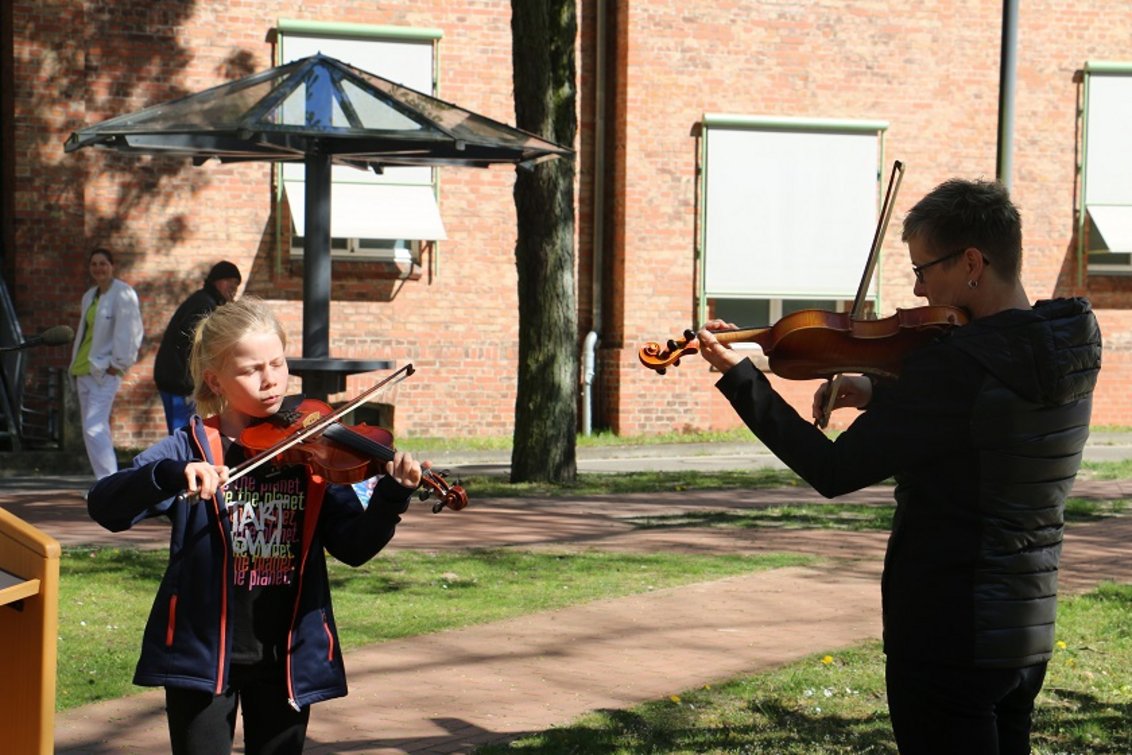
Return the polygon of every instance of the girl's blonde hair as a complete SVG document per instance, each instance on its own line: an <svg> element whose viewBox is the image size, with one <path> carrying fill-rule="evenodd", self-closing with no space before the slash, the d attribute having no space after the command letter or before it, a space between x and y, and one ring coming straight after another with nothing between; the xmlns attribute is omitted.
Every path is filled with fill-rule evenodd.
<svg viewBox="0 0 1132 755"><path fill-rule="evenodd" d="M223 397L213 392L204 379L205 371L219 372L224 369L236 344L249 334L258 333L272 333L278 336L285 349L287 342L286 336L279 322L265 302L255 297L246 296L236 301L221 305L199 321L195 329L189 360L190 373L194 384L194 398L199 416L206 417L221 413L225 409L227 402Z"/></svg>

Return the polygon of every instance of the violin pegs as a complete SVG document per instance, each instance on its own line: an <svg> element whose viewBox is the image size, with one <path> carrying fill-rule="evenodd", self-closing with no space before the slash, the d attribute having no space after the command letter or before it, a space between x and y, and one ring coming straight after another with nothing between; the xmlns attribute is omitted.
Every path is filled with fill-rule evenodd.
<svg viewBox="0 0 1132 755"><path fill-rule="evenodd" d="M690 329L685 329L684 333L685 343L689 342L695 338L695 332Z"/></svg>
<svg viewBox="0 0 1132 755"><path fill-rule="evenodd" d="M680 366L681 361L680 359L676 359L673 363L674 366Z"/></svg>
<svg viewBox="0 0 1132 755"><path fill-rule="evenodd" d="M681 347L674 339L669 339L666 344L668 349L670 352L675 351Z"/></svg>
<svg viewBox="0 0 1132 755"><path fill-rule="evenodd" d="M666 374L666 368L659 368L656 370L657 374L662 376Z"/></svg>

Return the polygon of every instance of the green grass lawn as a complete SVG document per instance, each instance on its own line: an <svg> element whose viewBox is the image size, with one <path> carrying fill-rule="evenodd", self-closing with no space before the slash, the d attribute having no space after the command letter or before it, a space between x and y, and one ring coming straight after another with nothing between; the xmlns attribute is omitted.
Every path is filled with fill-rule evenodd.
<svg viewBox="0 0 1132 755"><path fill-rule="evenodd" d="M811 562L809 557L789 554L757 556L690 556L666 554L551 553L500 550L434 553L403 552L379 556L356 570L331 560L329 567L336 616L343 648L451 629L579 603L726 577L736 574ZM131 680L141 641L143 627L167 561L166 551L106 548L65 550L61 562L57 688L57 709L62 710L92 702L138 692Z"/></svg>
<svg viewBox="0 0 1132 755"><path fill-rule="evenodd" d="M882 653L878 641L847 649L817 649L811 656L771 672L685 691L626 710L603 711L506 745L479 748L476 755L564 753L764 753L768 755L855 755L859 753L895 753L886 706ZM1057 645L1037 707L1033 739L1034 751L1040 755L1127 755L1132 749L1132 585L1107 584L1086 595L1062 599L1059 613Z"/></svg>
<svg viewBox="0 0 1132 755"><path fill-rule="evenodd" d="M878 643L847 649L815 648L812 656L769 673L705 686L627 710L605 711L502 747L482 748L483 755L515 750L536 753L835 753L894 752L884 699L883 658ZM688 556L672 554L554 553L505 549L438 553L402 552L381 556L358 570L330 563L336 613L345 648L475 624L588 601L806 562L803 556ZM1062 599L1058 619L1058 645L1036 715L1035 753L1132 753L1132 585L1103 585L1092 594ZM66 549L61 565L57 705L59 710L140 691L130 683L144 623L167 558L165 551L109 549ZM572 486L514 486L496 478L477 479L467 486L483 496L593 495L674 490L751 488L802 484L790 471L759 469L688 478L684 473L636 473L621 475L584 475ZM841 505L814 494L813 502L756 510L705 512L628 520L640 528L683 527L752 527L884 530L891 526L891 505ZM1069 525L1127 514L1128 501L1069 499L1065 512ZM1083 473L1099 479L1132 478L1130 462L1090 463Z"/></svg>

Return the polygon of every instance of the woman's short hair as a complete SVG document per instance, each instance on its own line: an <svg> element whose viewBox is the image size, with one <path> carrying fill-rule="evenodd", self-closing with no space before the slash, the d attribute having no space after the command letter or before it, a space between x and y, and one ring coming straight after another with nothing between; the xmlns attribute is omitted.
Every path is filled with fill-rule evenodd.
<svg viewBox="0 0 1132 755"><path fill-rule="evenodd" d="M982 180L951 179L939 185L923 198L909 211L904 220L902 238L905 242L917 237L940 257L968 247L979 248L993 271L1005 280L1020 275L1022 237L1021 218L1018 210L1012 202L1007 188L1000 183Z"/></svg>
<svg viewBox="0 0 1132 755"><path fill-rule="evenodd" d="M258 333L276 334L285 348L287 340L282 327L272 311L263 301L255 297L245 297L233 302L223 304L201 319L196 325L189 360L189 366L194 385L194 398L199 416L205 417L221 413L227 404L223 397L213 392L204 379L205 372L210 370L215 372L224 368L236 344L249 334Z"/></svg>

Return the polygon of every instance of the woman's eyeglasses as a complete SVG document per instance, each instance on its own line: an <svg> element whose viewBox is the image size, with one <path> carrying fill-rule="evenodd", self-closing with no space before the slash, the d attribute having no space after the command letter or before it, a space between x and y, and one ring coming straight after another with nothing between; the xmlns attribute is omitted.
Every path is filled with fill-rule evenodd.
<svg viewBox="0 0 1132 755"><path fill-rule="evenodd" d="M924 271L933 266L963 254L969 247L965 247L961 249L918 266L914 265L912 269L917 282L924 283Z"/></svg>

